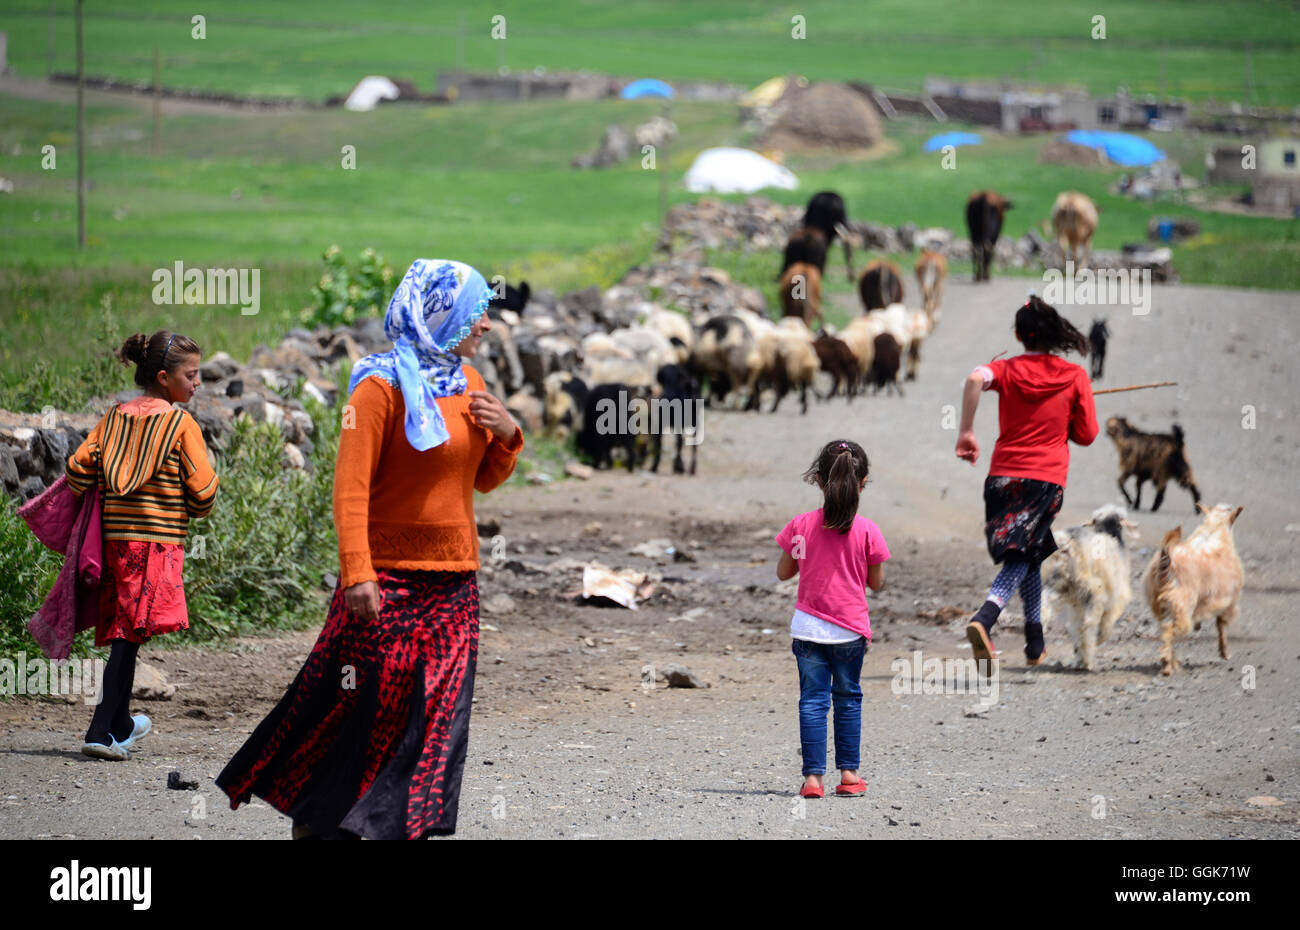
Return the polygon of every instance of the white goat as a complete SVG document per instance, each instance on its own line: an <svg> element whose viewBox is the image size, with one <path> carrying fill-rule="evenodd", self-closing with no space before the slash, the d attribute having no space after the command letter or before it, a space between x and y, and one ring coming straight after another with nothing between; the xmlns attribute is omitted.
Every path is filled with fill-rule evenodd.
<svg viewBox="0 0 1300 930"><path fill-rule="evenodd" d="M1052 617L1061 615L1075 643L1077 665L1089 671L1093 668L1096 647L1107 640L1115 622L1121 617L1132 598L1130 565L1124 541L1124 530L1133 528L1123 507L1106 505L1095 510L1089 523L1053 533L1058 549L1043 563L1044 625Z"/></svg>

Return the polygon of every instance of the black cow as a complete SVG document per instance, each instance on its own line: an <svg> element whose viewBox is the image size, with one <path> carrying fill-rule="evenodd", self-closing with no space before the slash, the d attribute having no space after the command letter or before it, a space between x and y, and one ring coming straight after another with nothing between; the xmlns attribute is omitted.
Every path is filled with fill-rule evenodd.
<svg viewBox="0 0 1300 930"><path fill-rule="evenodd" d="M990 281L989 270L993 258L995 245L1001 233L1006 210L1012 209L1013 203L995 192L986 190L973 193L966 204L966 220L971 244L974 269L974 281Z"/></svg>
<svg viewBox="0 0 1300 930"><path fill-rule="evenodd" d="M796 254L791 256L789 243L778 277L795 261L805 261L817 265L823 272L827 253L848 222L845 204L841 196L831 191L823 191L812 195L806 208L802 226L791 238L803 237L806 229L820 230L824 238L820 262L807 251L799 252L801 248L807 250L809 246L796 246ZM845 258L848 280L853 281L850 243L841 236Z"/></svg>

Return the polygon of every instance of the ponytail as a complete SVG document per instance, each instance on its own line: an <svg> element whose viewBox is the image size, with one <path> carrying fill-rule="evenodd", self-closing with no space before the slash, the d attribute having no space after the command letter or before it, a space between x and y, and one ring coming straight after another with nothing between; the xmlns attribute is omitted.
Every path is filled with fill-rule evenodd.
<svg viewBox="0 0 1300 930"><path fill-rule="evenodd" d="M846 440L835 440L825 445L803 476L804 480L821 488L824 496L824 527L845 534L849 532L858 511L861 481L869 475L869 463L864 450L856 443Z"/></svg>
<svg viewBox="0 0 1300 930"><path fill-rule="evenodd" d="M1074 351L1086 356L1091 348L1088 339L1075 327L1052 307L1036 295L1031 295L1024 305L1017 312L1015 318L1015 333L1028 351L1051 352L1062 352Z"/></svg>
<svg viewBox="0 0 1300 930"><path fill-rule="evenodd" d="M164 370L170 374L178 368L185 356L202 353L194 341L183 335L160 329L151 336L140 333L130 336L114 354L124 365L135 363L134 382L142 388L156 384L158 373Z"/></svg>

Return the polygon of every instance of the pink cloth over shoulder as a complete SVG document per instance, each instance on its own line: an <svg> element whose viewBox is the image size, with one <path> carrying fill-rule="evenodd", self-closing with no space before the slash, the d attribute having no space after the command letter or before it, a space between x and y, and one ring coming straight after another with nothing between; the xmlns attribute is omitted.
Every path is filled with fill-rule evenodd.
<svg viewBox="0 0 1300 930"><path fill-rule="evenodd" d="M120 411L133 416L145 416L160 413L165 413L171 410L173 405L167 401L150 395L142 394L125 403L119 405Z"/></svg>
<svg viewBox="0 0 1300 930"><path fill-rule="evenodd" d="M28 623L28 629L47 657L58 660L68 658L76 632L96 627L100 584L103 562L99 491L94 485L81 496L74 494L64 474L45 491L22 506L18 512L35 535L46 547L65 555L65 562L44 602Z"/></svg>
<svg viewBox="0 0 1300 930"><path fill-rule="evenodd" d="M824 511L820 509L795 516L775 538L781 548L797 560L799 567L799 581L796 608L807 613L850 630L871 639L866 590L868 567L889 560L890 554L883 535L875 523L857 514L848 534L824 527Z"/></svg>

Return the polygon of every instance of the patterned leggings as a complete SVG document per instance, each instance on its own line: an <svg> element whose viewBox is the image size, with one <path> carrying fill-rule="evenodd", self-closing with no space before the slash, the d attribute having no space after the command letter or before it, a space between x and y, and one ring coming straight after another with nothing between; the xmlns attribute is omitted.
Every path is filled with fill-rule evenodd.
<svg viewBox="0 0 1300 930"><path fill-rule="evenodd" d="M1041 624L1041 588L1040 563L1023 557L1009 556L989 591L988 600L992 600L1000 607L1004 607L1013 592L1018 589L1024 609L1026 624Z"/></svg>

